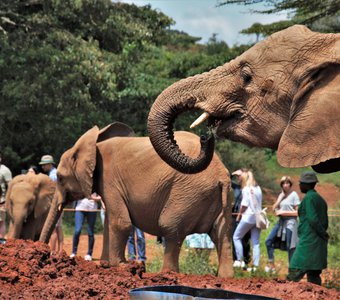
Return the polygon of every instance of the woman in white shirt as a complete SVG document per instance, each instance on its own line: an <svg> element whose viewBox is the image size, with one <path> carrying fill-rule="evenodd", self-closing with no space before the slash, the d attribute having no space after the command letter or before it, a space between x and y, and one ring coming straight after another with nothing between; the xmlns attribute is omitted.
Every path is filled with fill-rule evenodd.
<svg viewBox="0 0 340 300"><path fill-rule="evenodd" d="M246 170L242 173L241 177L242 199L240 211L237 217L236 221L240 221L240 222L235 231L233 237L234 246L236 251L236 255L237 259L234 263L233 267L245 267L245 264L243 260L243 250L242 239L249 230L251 233L251 237L253 256L253 267L246 270L251 271L255 271L259 265L260 257L260 234L261 230L256 227L255 211L262 209L262 192L260 187L256 182L253 173L250 171Z"/></svg>
<svg viewBox="0 0 340 300"><path fill-rule="evenodd" d="M73 238L72 254L69 256L72 258L77 255L77 250L82 227L85 217L87 218L88 228L88 249L87 253L84 258L85 260L92 261L92 255L94 244L95 239L94 238L94 229L95 225L98 206L98 202L100 202L101 198L97 193L93 193L90 199L86 198L76 201L75 214L75 228Z"/></svg>
<svg viewBox="0 0 340 300"><path fill-rule="evenodd" d="M274 255L274 249L277 248L283 250L288 251L288 261L290 261L292 257L296 247L298 239L297 234L298 225L297 216L298 215L297 210L300 203L298 194L294 191L292 189L293 182L289 176L283 176L280 181L281 191L276 202L273 206L276 215L279 216L279 219L266 239L266 245L268 257L268 264L265 268L266 272L275 272Z"/></svg>

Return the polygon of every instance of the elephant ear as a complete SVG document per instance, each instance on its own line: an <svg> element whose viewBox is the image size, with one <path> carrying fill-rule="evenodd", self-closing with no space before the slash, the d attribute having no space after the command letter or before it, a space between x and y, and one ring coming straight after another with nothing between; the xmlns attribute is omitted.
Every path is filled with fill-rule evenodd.
<svg viewBox="0 0 340 300"><path fill-rule="evenodd" d="M71 148L69 153L71 161L66 160L66 162L71 167L74 174L78 182L82 189L83 193L85 197L90 198L92 193L93 179L93 174L96 164L96 144L99 132L99 129L96 125L79 138L73 147ZM69 168L68 166L65 167Z"/></svg>
<svg viewBox="0 0 340 300"><path fill-rule="evenodd" d="M340 65L335 63L330 64L323 64L316 68L309 78L308 78L301 84L304 88L297 92L293 100L291 110L289 123L282 136L278 148L278 160L281 165L285 167L296 167L315 166L332 159L339 161L340 149Z"/></svg>
<svg viewBox="0 0 340 300"><path fill-rule="evenodd" d="M111 138L119 136L123 137L126 136L134 136L135 134L132 128L125 124L120 122L116 122L112 123L100 130L97 141L98 143Z"/></svg>
<svg viewBox="0 0 340 300"><path fill-rule="evenodd" d="M39 174L37 175L32 175L36 177L37 185L36 195L37 195L34 211L34 217L37 218L47 212L50 208L53 196L55 191L56 185L57 184L46 175L44 174Z"/></svg>

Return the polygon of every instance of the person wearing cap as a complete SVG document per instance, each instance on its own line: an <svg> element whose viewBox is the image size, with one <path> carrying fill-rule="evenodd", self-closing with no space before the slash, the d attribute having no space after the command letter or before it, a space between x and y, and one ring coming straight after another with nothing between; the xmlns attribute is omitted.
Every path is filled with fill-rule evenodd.
<svg viewBox="0 0 340 300"><path fill-rule="evenodd" d="M52 155L43 155L40 162L39 161L39 165L41 165L42 169L52 180L56 182L57 180L57 171L54 165L55 165L55 163Z"/></svg>
<svg viewBox="0 0 340 300"><path fill-rule="evenodd" d="M4 243L5 239L4 241L6 230L6 211L5 204L6 194L9 182L12 180L12 174L9 168L3 164L1 163L2 159L2 154L0 149L0 243Z"/></svg>
<svg viewBox="0 0 340 300"><path fill-rule="evenodd" d="M301 192L306 194L298 208L299 223L298 230L299 242L294 253L289 265L289 273L286 279L293 281L300 281L307 273L307 281L316 284L321 285L321 279L320 275L323 269L327 268L327 247L329 236L327 232L328 225L327 204L325 200L318 194L314 188L318 180L316 174L310 171L302 173L300 180L300 188Z"/></svg>
<svg viewBox="0 0 340 300"><path fill-rule="evenodd" d="M51 235L50 242L51 254L53 255L57 253L61 253L63 249L63 245L64 237L62 229L62 220L63 214L62 214L59 219ZM56 182L57 180L57 169L55 168L55 164L54 159L52 155L43 155L39 163L44 173L48 175L52 180Z"/></svg>
<svg viewBox="0 0 340 300"><path fill-rule="evenodd" d="M240 210L241 206L242 199L241 182L242 177L241 176L244 171L248 171L247 169L243 168L235 171L231 174L232 176L231 185L233 190L234 196L234 201L232 209L232 235L233 235L239 223L235 220ZM250 232L249 230L243 238L242 237L243 252L243 256L245 264L245 266L249 264L251 260L250 247ZM233 253L233 260L235 261L237 260L236 251L234 244L235 243L232 243Z"/></svg>

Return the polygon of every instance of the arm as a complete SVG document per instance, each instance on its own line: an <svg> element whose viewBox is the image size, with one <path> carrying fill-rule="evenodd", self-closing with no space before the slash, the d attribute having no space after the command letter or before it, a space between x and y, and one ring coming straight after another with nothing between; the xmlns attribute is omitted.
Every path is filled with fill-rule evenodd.
<svg viewBox="0 0 340 300"><path fill-rule="evenodd" d="M276 209L277 209L281 201L283 200L284 196L283 192L281 192L278 197L277 201L275 203L272 208L274 212Z"/></svg>
<svg viewBox="0 0 340 300"><path fill-rule="evenodd" d="M320 216L318 213L318 209L317 205L316 200L315 198L311 198L310 201L306 201L306 215L307 221L310 225L313 230L324 240L328 240L328 234L325 229L322 225L320 221Z"/></svg>
<svg viewBox="0 0 340 300"><path fill-rule="evenodd" d="M236 219L237 222L239 222L241 218L243 213L246 211L247 207L242 205L240 209L239 213Z"/></svg>
<svg viewBox="0 0 340 300"><path fill-rule="evenodd" d="M295 206L294 207L294 211L289 211L279 210L275 212L276 216L291 217L297 217L298 215L298 205L297 205Z"/></svg>

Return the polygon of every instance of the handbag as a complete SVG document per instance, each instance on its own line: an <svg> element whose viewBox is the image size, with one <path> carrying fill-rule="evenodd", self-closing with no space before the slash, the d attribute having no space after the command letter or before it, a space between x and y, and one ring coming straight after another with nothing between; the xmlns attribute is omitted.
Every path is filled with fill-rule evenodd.
<svg viewBox="0 0 340 300"><path fill-rule="evenodd" d="M253 190L251 188L251 194L253 205L253 210L255 215L256 221L256 227L262 230L268 229L270 223L266 212L267 208L265 208L261 210L257 209L257 205L254 194Z"/></svg>

